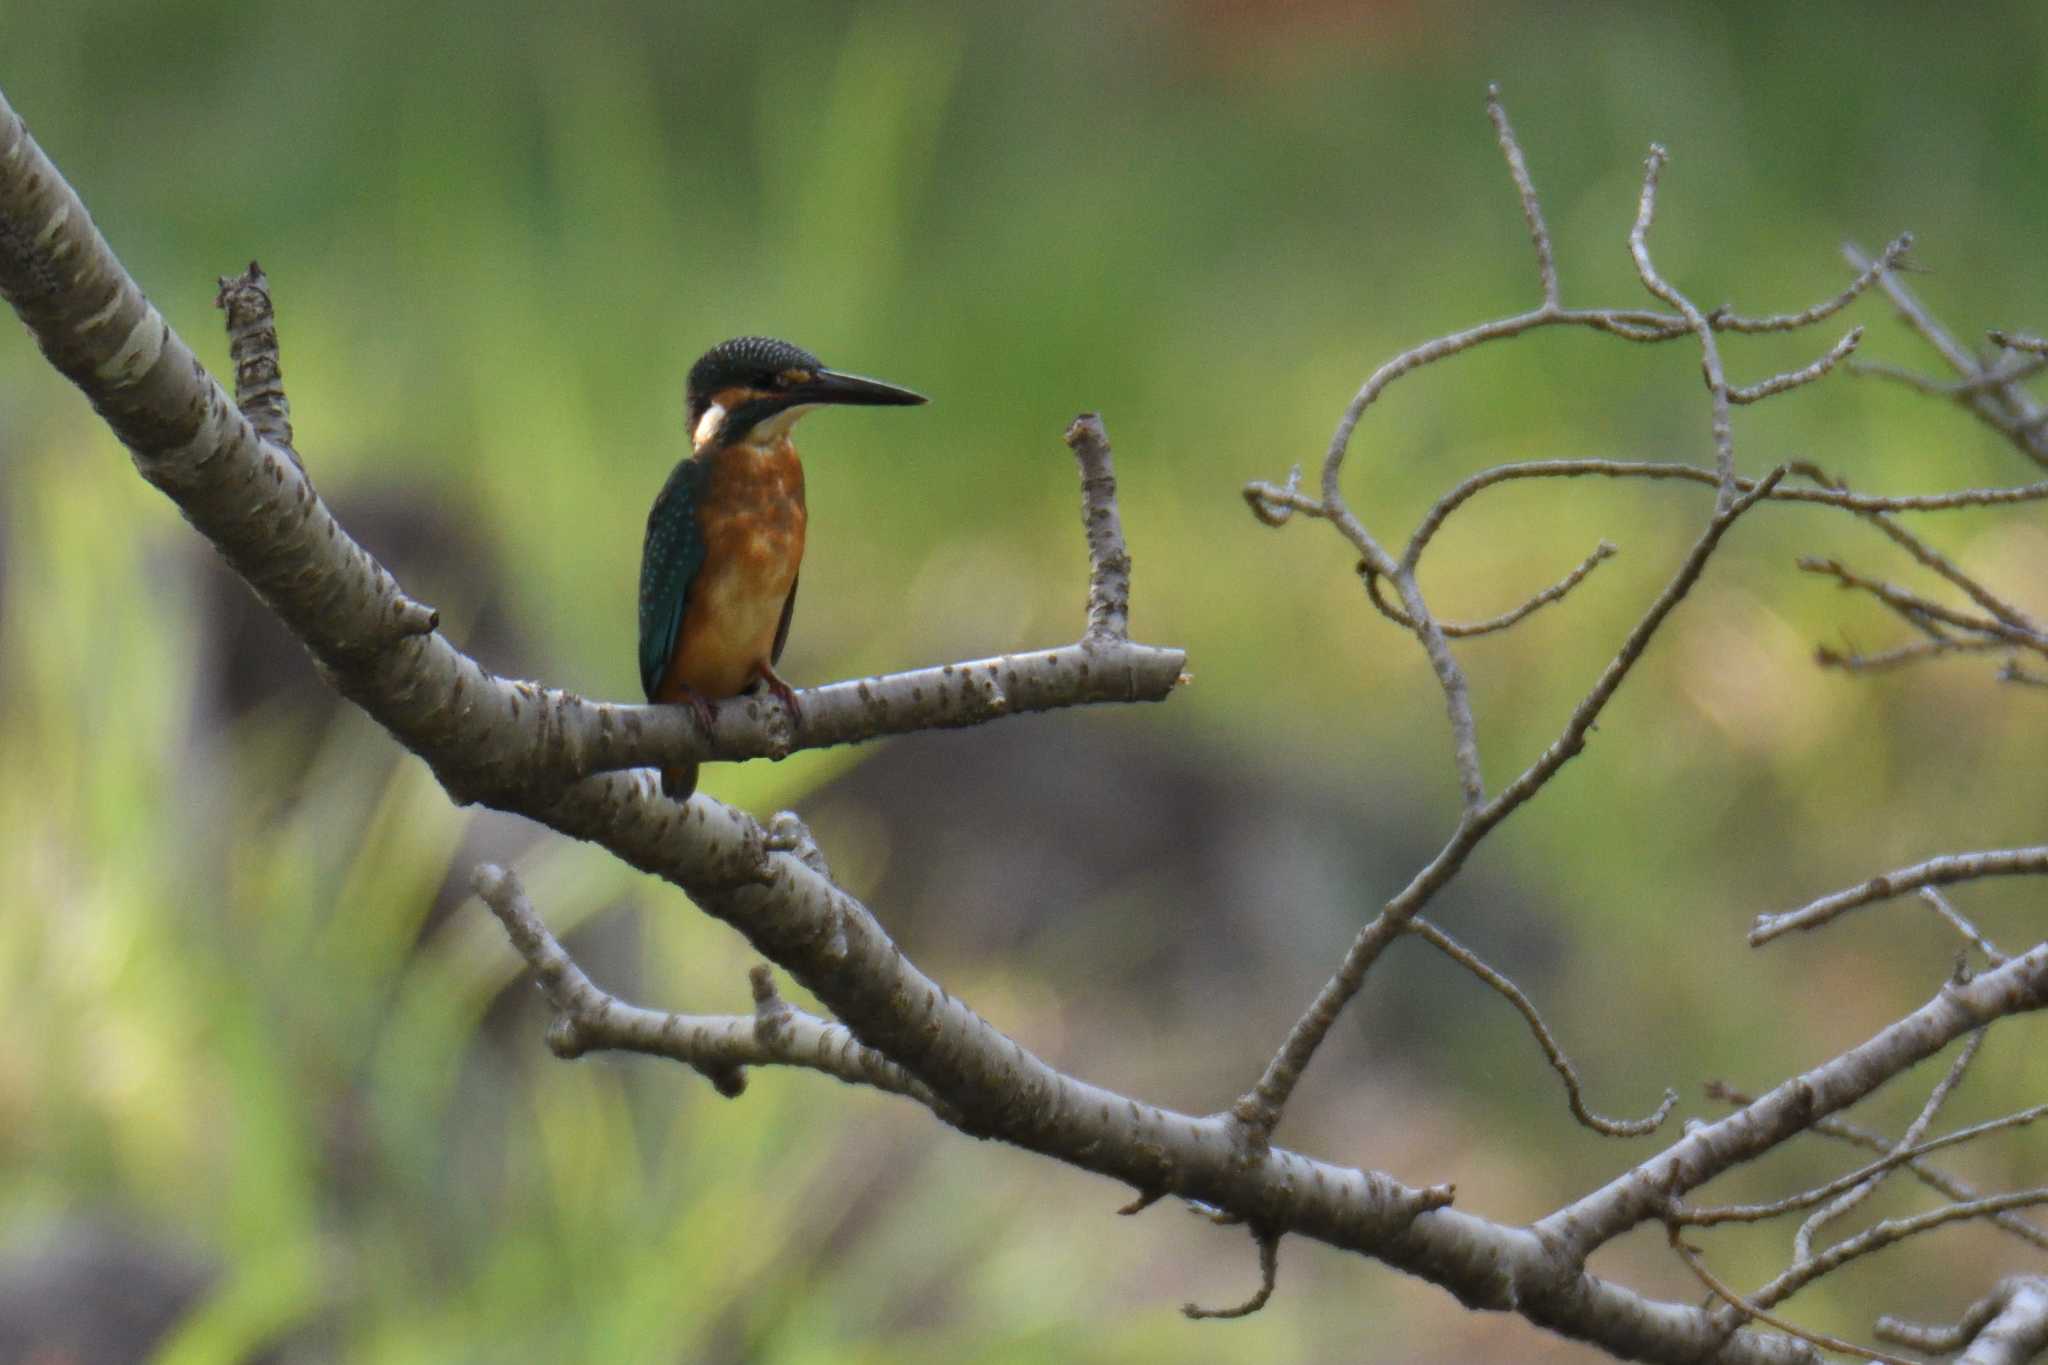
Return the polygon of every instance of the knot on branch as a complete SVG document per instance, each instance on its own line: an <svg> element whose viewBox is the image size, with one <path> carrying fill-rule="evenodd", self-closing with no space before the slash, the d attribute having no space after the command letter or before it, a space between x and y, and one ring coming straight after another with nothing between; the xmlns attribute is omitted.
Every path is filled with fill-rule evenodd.
<svg viewBox="0 0 2048 1365"><path fill-rule="evenodd" d="M215 306L226 312L231 358L235 368L235 398L238 407L263 439L283 450L303 473L303 464L294 447L289 402L284 389L279 358L279 341L267 277L254 259L245 273L235 277L220 277Z"/></svg>
<svg viewBox="0 0 2048 1365"><path fill-rule="evenodd" d="M1264 525L1277 528L1286 525L1297 511L1314 513L1320 506L1300 493L1302 469L1298 463L1291 467L1285 485L1277 487L1267 481L1254 481L1245 485L1242 494L1253 516Z"/></svg>

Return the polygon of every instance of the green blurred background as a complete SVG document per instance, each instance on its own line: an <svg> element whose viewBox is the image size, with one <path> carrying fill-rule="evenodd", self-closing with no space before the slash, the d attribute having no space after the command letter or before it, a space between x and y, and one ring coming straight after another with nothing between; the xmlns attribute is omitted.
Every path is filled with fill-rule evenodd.
<svg viewBox="0 0 2048 1365"><path fill-rule="evenodd" d="M934 396L919 412L826 414L805 426L813 531L786 674L803 683L1073 639L1086 570L1063 424L1099 408L1117 445L1140 638L1187 647L1196 681L1165 706L1048 718L705 773L705 789L761 813L792 805L914 958L1028 1046L1092 1079L1200 1112L1240 1092L1360 923L1442 840L1456 809L1441 706L1418 649L1365 607L1344 548L1324 526L1259 527L1237 489L1318 459L1343 404L1372 367L1407 344L1533 303L1535 272L1480 97L1501 81L1557 235L1568 303L1643 304L1623 247L1647 141L1674 151L1654 240L1663 269L1704 305L1794 309L1841 286L1840 242L1918 233L1919 288L1960 333L2047 326L2048 7L1261 4L781 5L3 0L0 84L173 325L223 372L213 278L259 256L275 284L300 449L336 510L487 666L604 697L636 698L632 602L643 511L682 447L680 376L709 343L761 331ZM754 1361L1586 1359L1590 1353L1347 1256L1289 1241L1274 1303L1244 1323L1188 1324L1178 1305L1237 1301L1257 1278L1248 1239L1165 1206L1119 1221L1110 1184L951 1133L909 1106L799 1074L764 1074L733 1104L678 1067L637 1060L553 1061L512 951L460 885L479 857L509 859L600 981L646 1004L710 1012L745 1008L746 947L667 888L519 821L451 808L420 765L327 697L313 673L15 330L0 350L0 1331L75 1315L147 1338L150 1304L183 1304L157 1359ZM1594 1105L1631 1114L1714 1076L1757 1089L1839 1050L1927 996L1951 968L1953 939L1905 904L1761 952L1742 946L1749 918L1932 853L2040 840L2043 704L1972 661L1858 681L1813 668L1815 643L1882 648L1899 628L1791 566L1807 551L1915 582L1890 545L1844 517L1769 507L1742 524L1575 764L1477 857L1436 918L1523 981L1585 1068ZM1655 1149L1585 1136L1506 1007L1418 949L1400 949L1317 1062L1282 1137L1324 1157L1457 1184L1464 1208L1526 1220ZM1521 485L1475 501L1433 548L1425 583L1451 616L1495 613L1613 538L1622 550L1568 604L1464 649L1495 785L1544 744L1701 523L1710 494L1691 486ZM1375 530L1398 541L1435 494L1485 464L1556 454L1708 461L1696 352L1551 333L1472 355L1399 384L1354 442L1348 489ZM1738 416L1743 468L1808 457L1874 491L2021 482L2035 471L1950 407L1842 377ZM1865 1265L1794 1301L1806 1322L1858 1336L1877 1310L1944 1317L2022 1258L1967 1228ZM2033 509L1918 523L1973 570L2042 608L2048 536ZM2038 1100L2045 1071L2019 1025L1995 1036L1956 1104L1958 1120ZM1595 1269L1686 1300L1698 1289L1649 1233L1601 1254ZM2009 948L2038 934L2038 893L1987 885L1959 898ZM1707 1239L1724 1276L1755 1283L1782 1264L1789 1228ZM2026 1135L1956 1163L1993 1188L2037 1181L2045 1145ZM1833 333L1727 345L1740 382L1812 357ZM1714 1193L1779 1193L1842 1162L1806 1146ZM1866 355L1924 364L1915 340L1867 303ZM1899 1126L1916 1098L1899 1086L1869 1116Z"/></svg>

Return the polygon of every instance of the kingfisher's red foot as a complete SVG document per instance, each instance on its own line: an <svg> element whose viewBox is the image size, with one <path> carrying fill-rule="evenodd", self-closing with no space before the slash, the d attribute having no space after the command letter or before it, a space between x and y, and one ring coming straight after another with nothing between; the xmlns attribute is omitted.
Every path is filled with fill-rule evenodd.
<svg viewBox="0 0 2048 1365"><path fill-rule="evenodd" d="M675 700L689 705L696 717L704 736L708 740L712 737L716 713L714 704L701 694L692 689L684 688Z"/></svg>
<svg viewBox="0 0 2048 1365"><path fill-rule="evenodd" d="M802 712L793 688L767 665L757 667L756 678L782 704L793 730L801 725Z"/></svg>

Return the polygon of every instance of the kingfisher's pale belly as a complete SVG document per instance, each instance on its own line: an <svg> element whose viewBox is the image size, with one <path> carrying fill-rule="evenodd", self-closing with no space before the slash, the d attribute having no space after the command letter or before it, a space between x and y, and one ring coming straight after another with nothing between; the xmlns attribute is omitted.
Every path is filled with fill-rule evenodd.
<svg viewBox="0 0 2048 1365"><path fill-rule="evenodd" d="M765 447L739 446L720 452L706 485L698 521L706 542L706 558L689 590L689 599L662 691L679 684L711 700L736 695L771 666L775 638L801 562L807 523L801 467L786 439Z"/></svg>

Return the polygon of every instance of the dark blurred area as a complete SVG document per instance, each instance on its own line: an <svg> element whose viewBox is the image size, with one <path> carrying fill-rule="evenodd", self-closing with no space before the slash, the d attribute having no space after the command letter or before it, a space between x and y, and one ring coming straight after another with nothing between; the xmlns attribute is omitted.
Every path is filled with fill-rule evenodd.
<svg viewBox="0 0 2048 1365"><path fill-rule="evenodd" d="M802 813L840 878L943 985L1056 1065L1156 1102L1209 1112L1245 1089L1362 924L1447 838L1458 810L1442 704L1420 651L1363 602L1349 549L1320 524L1256 525L1238 489L1319 462L1342 406L1377 364L1414 342L1529 306L1539 295L1521 218L1480 99L1500 81L1555 233L1568 304L1645 304L1623 246L1649 141L1673 148L1652 240L1662 268L1705 306L1795 310L1842 287L1841 242L1917 233L1915 286L1960 336L2048 327L2040 250L2048 8L1153 3L1121 7L794 6L286 5L88 0L0 10L0 84L175 328L221 367L214 277L258 254L272 275L299 446L341 520L488 668L599 696L635 697L632 592L645 507L683 449L682 372L721 336L768 332L935 397L899 423L833 412L803 428L812 535L785 671L799 685L1073 639L1086 575L1065 422L1095 408L1116 444L1140 638L1187 647L1194 681L1163 705L1016 718L978 729L705 770L704 790L754 811ZM804 1075L758 1074L737 1102L646 1058L552 1059L540 1000L466 882L478 860L514 862L549 921L601 984L641 1004L703 1013L745 1010L751 951L668 889L521 820L451 807L423 767L327 690L303 652L126 463L90 413L20 336L0 346L0 1020L0 1202L0 1360L591 1360L740 1362L1587 1359L1588 1352L1338 1254L1288 1243L1274 1303L1242 1324L1188 1324L1179 1305L1241 1301L1257 1274L1246 1238L1166 1206L1118 1220L1127 1191L949 1131L909 1106ZM2042 715L1979 660L1853 680L1814 668L1813 649L1896 643L1897 622L1791 567L1808 552L1934 591L1867 526L1774 506L1738 527L1571 766L1476 855L1431 913L1537 1001L1608 1113L1647 1113L1668 1085L1701 1117L1707 1078L1757 1089L1854 1043L1939 989L1957 944L1932 915L1896 906L1757 953L1742 946L1750 917L1940 852L2038 842ZM1320 1156L1458 1184L1461 1207L1530 1219L1655 1149L1578 1130L1519 1017L1469 976L1415 942L1393 949L1312 1069L1280 1138ZM1696 488L1524 484L1475 498L1432 546L1424 585L1446 616L1490 616L1554 580L1605 537L1622 549L1566 602L1461 649L1496 790L1547 744L1708 515ZM1458 478L1506 460L1577 455L1712 462L1696 352L1544 334L1404 378L1359 426L1345 474L1354 507L1391 544ZM1737 415L1742 468L1810 458L1874 492L2022 483L2035 471L1948 404L1840 375ZM2016 1260L1974 1229L1948 1255L1801 1295L1803 1322L1858 1336L1876 1311L1942 1319ZM1946 552L2023 603L2048 579L2048 530L2024 510L1915 521ZM2040 1091L2037 1056L1994 1037L1954 1119ZM1729 341L1737 383L1812 359L1831 333ZM1958 893L2008 949L2039 932L2024 885ZM1687 1300L1698 1288L1656 1238L1600 1271ZM1769 1197L1840 1166L1820 1147L1793 1150L1728 1197ZM2044 1152L2027 1136L1960 1160L1987 1189L2022 1183ZM1783 1265L1783 1238L1717 1242L1722 1273L1754 1283ZM1928 367L1914 339L1866 300L1867 357ZM1861 1118L1900 1127L1918 1100L1898 1086Z"/></svg>
<svg viewBox="0 0 2048 1365"><path fill-rule="evenodd" d="M151 1242L110 1221L80 1223L41 1230L0 1259L0 1359L27 1362L108 1362L146 1359L171 1328L200 1298L213 1276L203 1257L165 1242Z"/></svg>

